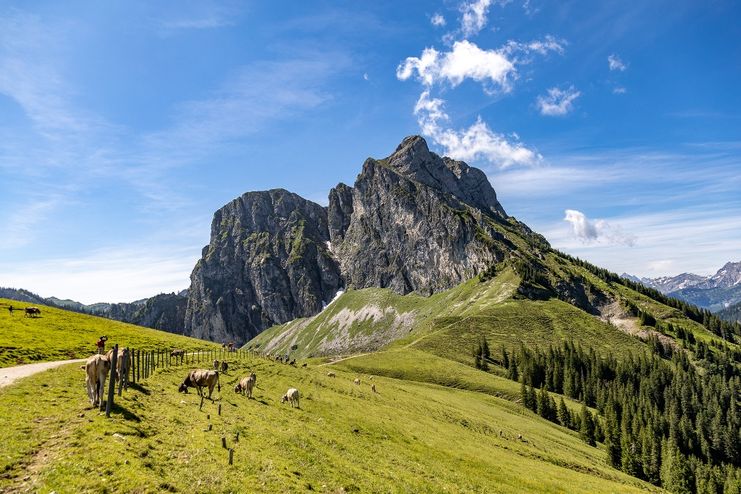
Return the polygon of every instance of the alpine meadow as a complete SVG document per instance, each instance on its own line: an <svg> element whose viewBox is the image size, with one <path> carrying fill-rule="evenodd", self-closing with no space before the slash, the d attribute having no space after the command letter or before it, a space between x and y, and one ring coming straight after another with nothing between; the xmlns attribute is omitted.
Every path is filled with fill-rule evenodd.
<svg viewBox="0 0 741 494"><path fill-rule="evenodd" d="M0 255L0 493L301 493L610 493L741 494L741 128L740 6L733 2L569 2L474 0L342 3L309 1L285 5L231 0L96 3L39 1L0 5Z"/></svg>

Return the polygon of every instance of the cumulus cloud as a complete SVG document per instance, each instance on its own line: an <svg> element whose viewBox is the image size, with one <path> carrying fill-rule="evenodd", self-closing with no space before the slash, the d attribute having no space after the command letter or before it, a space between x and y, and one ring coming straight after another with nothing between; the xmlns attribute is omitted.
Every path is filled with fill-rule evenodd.
<svg viewBox="0 0 741 494"><path fill-rule="evenodd" d="M487 93L493 93L498 91L507 92L511 89L511 83L517 76L517 65L530 62L525 58L520 58L519 55L532 53L545 54L550 51L563 52L563 43L552 37L547 37L543 40L526 43L509 42L500 49L486 50L467 40L456 41L449 52L440 52L433 48L426 48L419 57L407 57L397 68L396 74L398 79L405 80L414 77L427 87L446 82L453 87L457 86L467 79L471 79L481 83Z"/></svg>
<svg viewBox="0 0 741 494"><path fill-rule="evenodd" d="M445 154L454 158L466 161L482 159L502 168L508 167L512 165L526 165L536 163L542 159L541 155L522 144L516 136L510 138L491 130L487 124L479 117L475 123L469 127L461 130L446 128L441 123L448 121L449 117L444 109L444 100L437 98L431 98L429 91L424 91L417 102L414 111L423 134L431 136L435 143L445 147Z"/></svg>
<svg viewBox="0 0 741 494"><path fill-rule="evenodd" d="M608 55L608 63L610 71L624 71L627 69L627 65L615 54Z"/></svg>
<svg viewBox="0 0 741 494"><path fill-rule="evenodd" d="M444 17L440 14L439 13L435 13L430 19L430 21L432 25L437 27L441 27L446 25L446 21Z"/></svg>
<svg viewBox="0 0 741 494"><path fill-rule="evenodd" d="M635 245L636 239L634 235L627 234L618 226L611 225L606 221L601 219L591 220L583 213L577 210L566 209L564 220L571 224L573 235L585 244L592 244L596 243L609 244L619 244L629 246Z"/></svg>
<svg viewBox="0 0 741 494"><path fill-rule="evenodd" d="M510 79L515 73L515 65L506 55L496 50L485 50L480 48L475 44L463 39L454 43L451 51L442 53L433 48L426 48L419 57L409 57L397 67L397 77L401 80L406 80L415 75L424 85L429 86L442 82L447 82L454 87L461 83L467 78L483 83L490 91L497 87L508 92L510 85Z"/></svg>
<svg viewBox="0 0 741 494"><path fill-rule="evenodd" d="M628 90L624 87L620 86L613 88L613 93L616 94L625 94L627 91Z"/></svg>
<svg viewBox="0 0 741 494"><path fill-rule="evenodd" d="M551 116L562 116L570 113L573 109L573 102L582 94L572 86L567 89L563 90L554 87L547 90L547 95L537 97L537 103L538 109L542 115Z"/></svg>

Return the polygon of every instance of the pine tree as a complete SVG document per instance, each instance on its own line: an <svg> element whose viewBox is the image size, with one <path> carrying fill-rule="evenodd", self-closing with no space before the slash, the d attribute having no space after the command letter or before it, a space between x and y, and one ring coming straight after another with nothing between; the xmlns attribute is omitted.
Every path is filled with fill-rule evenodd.
<svg viewBox="0 0 741 494"><path fill-rule="evenodd" d="M605 443L607 454L608 463L615 468L621 468L621 452L620 429L617 416L616 405L611 399L606 406L605 413Z"/></svg>
<svg viewBox="0 0 741 494"><path fill-rule="evenodd" d="M562 396L558 406L557 413L557 417L560 424L565 427L570 428L571 426L571 416L569 411Z"/></svg>
<svg viewBox="0 0 741 494"><path fill-rule="evenodd" d="M584 403L581 410L581 419L580 436L588 445L592 446L596 446L595 433L595 429L593 417L591 413L587 407Z"/></svg>

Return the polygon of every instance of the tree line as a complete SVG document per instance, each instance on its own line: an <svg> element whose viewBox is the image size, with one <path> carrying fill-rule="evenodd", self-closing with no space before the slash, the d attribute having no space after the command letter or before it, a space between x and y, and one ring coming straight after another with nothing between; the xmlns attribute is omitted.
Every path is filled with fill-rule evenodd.
<svg viewBox="0 0 741 494"><path fill-rule="evenodd" d="M487 359L503 367L508 378L520 382L523 405L546 419L577 431L588 444L605 443L608 464L675 493L741 493L741 414L738 407L741 382L738 372L726 373L711 369L700 372L690 363L686 352L675 351L668 356L648 353L628 355L624 358L601 357L592 349L586 350L567 340L561 346L544 350L521 347L508 350L502 346L500 356ZM562 394L583 404L578 414L570 411L562 396L557 404L550 392ZM484 350L489 345L482 339L477 348L481 350L479 362L486 361Z"/></svg>

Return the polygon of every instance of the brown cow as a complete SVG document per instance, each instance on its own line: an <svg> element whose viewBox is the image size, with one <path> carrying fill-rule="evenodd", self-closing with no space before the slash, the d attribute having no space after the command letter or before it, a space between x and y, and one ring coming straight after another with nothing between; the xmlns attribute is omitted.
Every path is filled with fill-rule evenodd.
<svg viewBox="0 0 741 494"><path fill-rule="evenodd" d="M106 356L96 354L88 358L85 366L86 376L86 382L87 390L91 405L95 406L99 405L104 393L104 387L111 364Z"/></svg>
<svg viewBox="0 0 741 494"><path fill-rule="evenodd" d="M202 387L208 387L209 391L208 398L211 399L212 392L214 387L217 386L220 393L219 372L217 371L207 370L203 369L191 370L188 375L180 386L179 388L179 392L188 393L188 387L194 387L197 389L199 396L203 397Z"/></svg>
<svg viewBox="0 0 741 494"><path fill-rule="evenodd" d="M39 308L35 307L26 307L25 310L25 317L35 317L40 316L41 312Z"/></svg>
<svg viewBox="0 0 741 494"><path fill-rule="evenodd" d="M256 382L256 376L253 371L249 376L245 377L235 386L234 391L238 393L243 393L249 398L253 397L252 393Z"/></svg>
<svg viewBox="0 0 741 494"><path fill-rule="evenodd" d="M115 371L113 373L113 378L119 385L119 387L123 387L124 389L128 389L128 376L130 369L130 352L128 348L124 347L118 349L116 367ZM112 363L113 349L110 349L106 354L106 358Z"/></svg>

